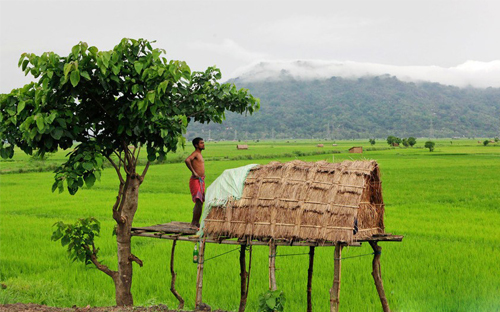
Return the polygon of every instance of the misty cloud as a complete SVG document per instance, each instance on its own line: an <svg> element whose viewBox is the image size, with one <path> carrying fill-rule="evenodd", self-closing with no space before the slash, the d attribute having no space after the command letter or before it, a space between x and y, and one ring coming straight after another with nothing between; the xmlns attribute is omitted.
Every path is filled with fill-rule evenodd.
<svg viewBox="0 0 500 312"><path fill-rule="evenodd" d="M189 44L190 48L199 50L204 51L209 51L213 52L242 61L249 62L268 57L268 55L263 53L249 51L240 46L239 44L232 40L225 38L221 44L203 42L199 41Z"/></svg>
<svg viewBox="0 0 500 312"><path fill-rule="evenodd" d="M402 66L346 61L296 60L294 61L260 61L238 69L232 74L232 78L238 78L249 81L264 80L275 80L287 77L299 80L326 79L334 76L349 79L353 79L366 76L378 76L385 75L396 76L399 80L409 82L436 82L441 84L462 87L470 86L479 88L500 87L500 59L491 62L469 61L454 67L424 66Z"/></svg>

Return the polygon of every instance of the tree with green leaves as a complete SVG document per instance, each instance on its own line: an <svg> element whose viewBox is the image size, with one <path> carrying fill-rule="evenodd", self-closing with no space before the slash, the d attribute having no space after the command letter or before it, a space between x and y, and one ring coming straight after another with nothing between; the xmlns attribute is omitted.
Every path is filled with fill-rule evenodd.
<svg viewBox="0 0 500 312"><path fill-rule="evenodd" d="M425 142L425 143L424 147L429 149L430 152L433 152L434 150L435 144L436 143L432 141L429 141Z"/></svg>
<svg viewBox="0 0 500 312"><path fill-rule="evenodd" d="M399 144L403 141L399 138L391 135L387 137L387 143L392 146L394 146L396 144L400 145Z"/></svg>
<svg viewBox="0 0 500 312"><path fill-rule="evenodd" d="M408 147L410 146L409 142L407 138L403 138L402 141L403 146Z"/></svg>
<svg viewBox="0 0 500 312"><path fill-rule="evenodd" d="M407 140L408 143L412 148L416 143L417 142L415 137L409 137Z"/></svg>
<svg viewBox="0 0 500 312"><path fill-rule="evenodd" d="M486 146L491 142L487 139L483 141L483 145Z"/></svg>
<svg viewBox="0 0 500 312"><path fill-rule="evenodd" d="M144 180L151 161L164 159L169 151L174 151L186 141L183 136L190 121L222 123L226 111L251 114L259 108L259 100L255 98L245 89L238 89L232 84L220 84L221 73L216 67L209 67L205 72L192 72L185 62L169 60L162 56L163 50L152 47L150 42L143 39L135 40L125 38L110 51L100 51L95 47L82 42L74 46L69 55L63 57L49 51L40 55L23 53L18 64L25 73L33 75L37 80L7 94L0 95L0 153L3 158L13 158L15 145L28 154L42 155L62 149L70 149L67 159L56 171L52 190L63 192L65 185L70 194L74 194L85 185L90 187L100 178L104 162L108 161L114 169L119 180L116 200L110 211L116 223L118 269L114 271L99 262L97 256L98 249L88 244L97 233L98 227L92 220L80 221L81 232L92 233L79 251L73 253L78 260L94 263L96 267L113 279L116 291L116 305L123 306L133 304L131 290L132 276L132 262L142 263L131 251L131 227L138 205L139 188ZM74 246L70 240L81 235L74 233L74 226L59 225L52 239L68 237L61 242ZM139 153L146 148L148 161L141 172L137 172Z"/></svg>
<svg viewBox="0 0 500 312"><path fill-rule="evenodd" d="M376 140L374 138L370 138L369 141L369 142L371 145L372 146L376 144Z"/></svg>

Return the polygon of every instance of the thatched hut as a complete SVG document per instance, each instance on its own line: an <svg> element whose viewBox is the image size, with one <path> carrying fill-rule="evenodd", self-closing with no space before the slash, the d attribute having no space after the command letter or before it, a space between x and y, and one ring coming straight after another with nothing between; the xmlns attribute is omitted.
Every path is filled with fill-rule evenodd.
<svg viewBox="0 0 500 312"><path fill-rule="evenodd" d="M245 181L242 197L237 200L231 199L223 205L212 207L205 220L204 233L211 236L244 237L255 239L281 239L326 241L335 242L350 242L368 238L375 234L384 233L384 214L379 167L375 161L345 161L341 163L330 163L323 161L312 163L295 160L287 163L273 162L269 164L257 166L251 169Z"/></svg>
<svg viewBox="0 0 500 312"><path fill-rule="evenodd" d="M237 147L236 148L239 150L246 150L248 149L248 145L246 145L239 144L235 146Z"/></svg>
<svg viewBox="0 0 500 312"><path fill-rule="evenodd" d="M363 149L360 145L359 147L352 147L349 149L349 153L363 153Z"/></svg>

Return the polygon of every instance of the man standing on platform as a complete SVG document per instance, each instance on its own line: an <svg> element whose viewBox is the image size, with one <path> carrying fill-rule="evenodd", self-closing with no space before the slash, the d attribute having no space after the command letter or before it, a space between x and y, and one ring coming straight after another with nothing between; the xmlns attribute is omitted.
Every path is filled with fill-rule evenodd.
<svg viewBox="0 0 500 312"><path fill-rule="evenodd" d="M195 148L195 150L190 156L186 158L185 162L192 174L189 183L191 193L193 202L195 203L193 211L193 216L191 224L194 227L198 229L200 225L200 219L202 211L203 202L205 201L205 172L204 161L201 153L205 148L203 138L198 137L194 139L193 138L192 143Z"/></svg>

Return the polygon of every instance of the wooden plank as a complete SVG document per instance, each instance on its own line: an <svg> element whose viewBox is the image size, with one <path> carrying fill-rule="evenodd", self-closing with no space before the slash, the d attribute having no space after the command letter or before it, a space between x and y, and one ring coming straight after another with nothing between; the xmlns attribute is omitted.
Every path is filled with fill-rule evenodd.
<svg viewBox="0 0 500 312"><path fill-rule="evenodd" d="M132 232L132 236L165 239L174 240L195 242L199 240L199 237L195 236L181 236L162 233L154 233L148 232L136 233ZM281 240L275 241L276 246L311 246L330 247L335 246L336 242L299 241ZM349 244L345 242L340 242L346 245L357 247L361 246L361 242L369 242L371 241L376 242L380 241L395 242L400 242L405 236L391 236L387 237L374 238L356 241ZM210 237L206 239L206 243L226 244L231 245L240 245L246 242L246 240L241 241L233 239L218 239ZM246 244L250 245L269 245L268 241L251 240Z"/></svg>
<svg viewBox="0 0 500 312"><path fill-rule="evenodd" d="M186 234L191 235L196 234L197 230L193 228L189 222L169 222L171 223L160 224L151 226L141 227L132 227L132 232L136 231L139 232L145 231L146 232L159 232L177 234Z"/></svg>

